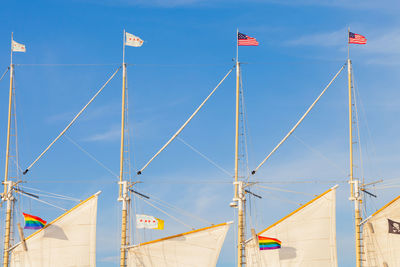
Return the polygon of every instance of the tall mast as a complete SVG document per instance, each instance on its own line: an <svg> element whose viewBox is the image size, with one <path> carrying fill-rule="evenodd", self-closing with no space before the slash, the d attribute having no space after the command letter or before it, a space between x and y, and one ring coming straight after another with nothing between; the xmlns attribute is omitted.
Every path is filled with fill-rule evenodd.
<svg viewBox="0 0 400 267"><path fill-rule="evenodd" d="M13 32L11 35L11 48L10 71L10 76L9 99L8 120L7 131L6 154L5 170L4 181L4 186L3 201L6 201L7 205L6 213L5 232L4 242L3 263L3 267L8 267L9 261L9 251L10 244L11 224L12 204L13 198L11 191L12 187L12 181L8 181L9 172L9 163L10 141L11 119L12 106L13 82L13 60L12 62L13 54L13 50L12 46L13 40Z"/></svg>
<svg viewBox="0 0 400 267"><path fill-rule="evenodd" d="M349 143L350 151L349 149L350 171L350 200L354 202L354 207L355 229L355 238L356 260L356 267L361 267L361 263L362 259L361 254L361 219L362 221L360 210L361 203L362 201L360 197L359 190L359 181L354 179L353 164L353 123L352 114L353 116L352 107L352 74L351 76L352 69L351 62L349 54L349 49L350 45L348 42L348 57L347 61L348 69L348 84L349 118ZM350 32L348 29L348 39Z"/></svg>
<svg viewBox="0 0 400 267"><path fill-rule="evenodd" d="M128 186L127 181L123 180L124 151L125 137L124 139L125 131L125 121L126 103L125 99L126 87L126 75L125 52L125 41L126 35L124 29L123 36L123 69L122 92L122 100L121 123L121 134L120 157L119 194L118 201L122 201L122 212L121 235L120 260L120 267L126 267L126 256L127 234L127 211L129 199L128 194Z"/></svg>
<svg viewBox="0 0 400 267"><path fill-rule="evenodd" d="M11 38L11 45L10 68L10 78L9 99L8 120L7 131L6 154L5 170L4 183L4 187L3 200L7 202L5 229L4 245L3 262L3 266L7 267L9 262L10 232L11 234L11 213L13 197L11 193L11 181L8 181L9 161L10 140L11 122L12 103L13 77L13 63L12 59L13 55L12 45L13 39L13 32Z"/></svg>
<svg viewBox="0 0 400 267"><path fill-rule="evenodd" d="M243 259L244 255L244 245L243 247L244 239L244 203L243 185L242 181L238 181L238 167L239 145L239 114L240 92L240 63L238 57L238 30L237 28L236 40L237 44L236 67L236 108L235 131L235 191L234 200L238 200L238 243L237 252L238 260L237 258L238 267L242 267L244 263Z"/></svg>

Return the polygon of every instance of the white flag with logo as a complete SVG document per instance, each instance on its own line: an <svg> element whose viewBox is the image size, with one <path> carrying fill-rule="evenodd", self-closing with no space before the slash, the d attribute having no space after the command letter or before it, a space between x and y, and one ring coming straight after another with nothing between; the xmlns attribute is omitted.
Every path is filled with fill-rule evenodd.
<svg viewBox="0 0 400 267"><path fill-rule="evenodd" d="M144 41L138 37L132 34L126 32L125 45L130 46L136 47L140 47L142 46Z"/></svg>
<svg viewBox="0 0 400 267"><path fill-rule="evenodd" d="M15 52L26 52L26 49L24 44L22 44L18 43L13 40L12 41L12 51Z"/></svg>
<svg viewBox="0 0 400 267"><path fill-rule="evenodd" d="M143 228L154 229L163 230L164 226L164 221L153 216L145 215L141 214L137 214L136 217L136 227L139 228Z"/></svg>

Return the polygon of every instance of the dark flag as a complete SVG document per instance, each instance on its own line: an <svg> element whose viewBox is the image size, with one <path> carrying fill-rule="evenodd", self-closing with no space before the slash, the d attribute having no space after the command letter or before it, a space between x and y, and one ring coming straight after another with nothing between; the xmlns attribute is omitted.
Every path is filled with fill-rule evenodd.
<svg viewBox="0 0 400 267"><path fill-rule="evenodd" d="M394 234L400 234L400 222L396 222L392 220L388 219L389 231L387 232Z"/></svg>

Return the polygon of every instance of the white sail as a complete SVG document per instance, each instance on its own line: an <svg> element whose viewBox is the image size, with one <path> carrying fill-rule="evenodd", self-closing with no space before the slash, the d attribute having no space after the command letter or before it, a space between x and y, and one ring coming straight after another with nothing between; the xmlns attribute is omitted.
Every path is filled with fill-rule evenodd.
<svg viewBox="0 0 400 267"><path fill-rule="evenodd" d="M362 266L369 267L383 267L400 266L400 254L397 252L400 247L400 196L399 196L369 217L363 225L363 237L365 257L365 264Z"/></svg>
<svg viewBox="0 0 400 267"><path fill-rule="evenodd" d="M10 265L12 267L76 267L93 267L97 265L95 261L96 237L96 228L97 206L98 193L79 203L79 204L39 230L26 238L27 251L25 251L21 242L12 249Z"/></svg>
<svg viewBox="0 0 400 267"><path fill-rule="evenodd" d="M128 248L128 252L127 267L181 267L209 267L216 266L217 260L227 232L231 223L229 222L176 235L148 242L134 246Z"/></svg>
<svg viewBox="0 0 400 267"><path fill-rule="evenodd" d="M337 267L336 234L336 186L310 201L279 221L259 233L258 236L273 238L278 239L281 243L281 249L265 250L260 250L257 241L253 238L246 242L246 262L249 267L329 267Z"/></svg>

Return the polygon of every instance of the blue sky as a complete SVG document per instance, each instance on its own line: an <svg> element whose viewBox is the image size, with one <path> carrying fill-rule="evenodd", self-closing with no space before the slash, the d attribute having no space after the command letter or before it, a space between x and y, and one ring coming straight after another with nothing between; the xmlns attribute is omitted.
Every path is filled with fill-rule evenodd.
<svg viewBox="0 0 400 267"><path fill-rule="evenodd" d="M365 181L385 180L383 184L398 183L398 172L400 143L398 137L400 49L399 1L266 1L260 0L240 1L160 0L156 1L106 0L52 1L6 1L0 11L0 73L9 65L10 34L14 31L14 40L27 45L27 53L15 54L16 71L17 109L20 165L24 169L64 127L116 69L122 60L122 29L141 37L145 42L142 48L127 48L129 103L129 120L133 169L137 170L158 150L189 116L233 65L236 29L258 39L260 47L240 47L240 61L244 62L242 69L246 114L249 168L254 168L288 131L345 62L347 54L346 37L347 28L368 38L368 45L351 47L356 85L359 95L359 112ZM118 260L120 208L117 198L116 178L72 143L77 143L113 172L118 174L121 77L120 72L71 129L26 176L27 186L83 199L100 190L98 217L97 266L109 266ZM257 181L277 183L272 186L314 194L319 194L339 182L337 210L337 234L339 266L354 266L352 205L348 200L348 143L347 86L346 73L342 73L297 131L253 178ZM143 173L138 190L152 195L213 223L233 220L233 210L228 206L233 194L231 177L205 160L179 140L175 140ZM229 172L233 174L234 114L234 77L232 73L180 137ZM254 188L253 191L263 196L263 200L251 200L252 208L251 219L258 232L297 207L293 202L304 203L313 196L291 194ZM139 233L146 240L189 230L139 200L137 210L166 219L166 231ZM6 77L0 83L0 162L4 162L6 133L8 82ZM22 209L49 219L56 217L61 211L21 198ZM234 262L234 231L230 229L217 266L232 266ZM397 195L396 188L382 189L377 188L378 199L366 201L368 214ZM190 226L197 227L207 226L203 221L173 213ZM67 209L74 203L51 200ZM361 164L357 158L356 176L361 177ZM78 66L54 64L96 64ZM0 164L0 173L4 172L4 164ZM314 181L306 184L292 181Z"/></svg>

